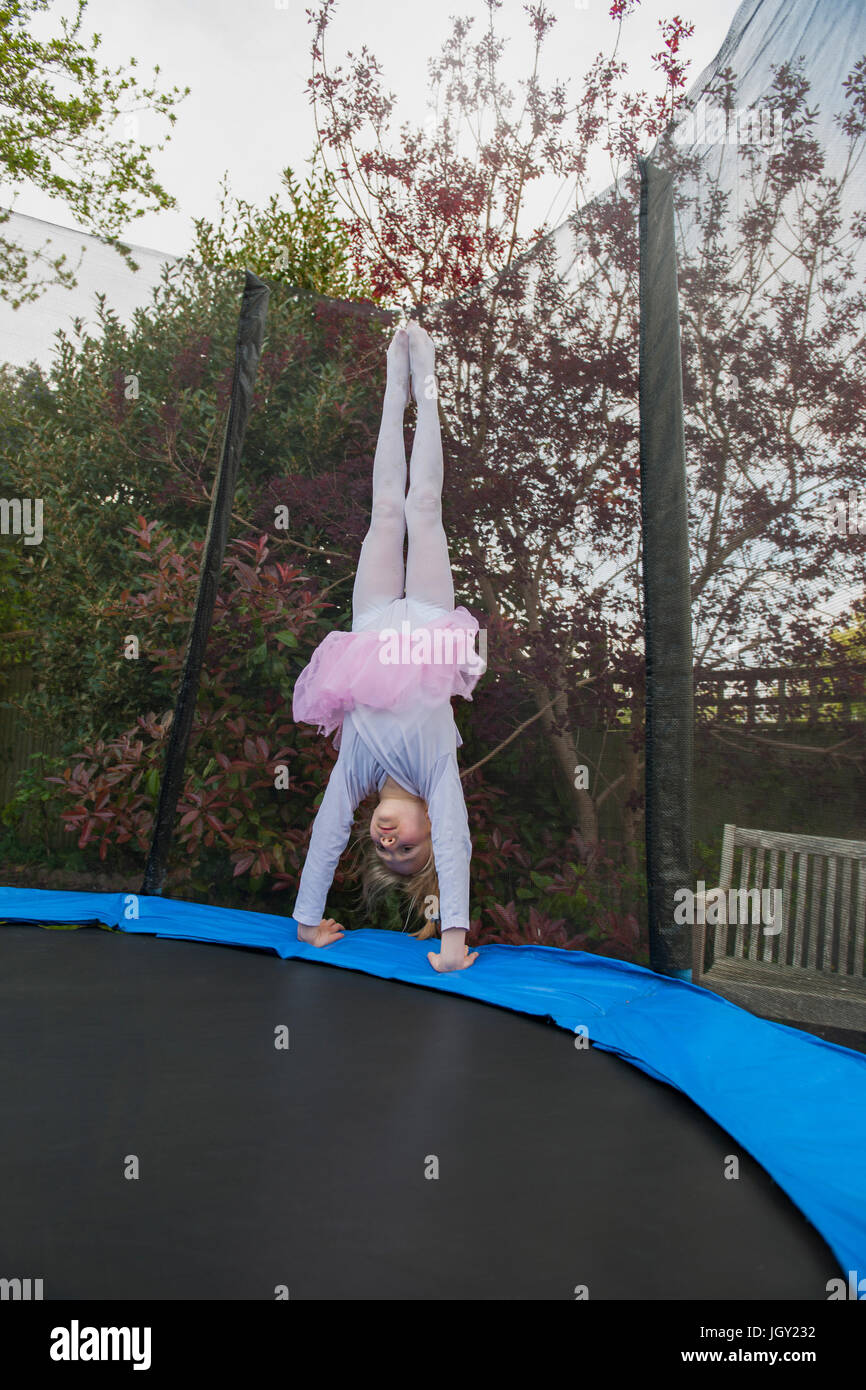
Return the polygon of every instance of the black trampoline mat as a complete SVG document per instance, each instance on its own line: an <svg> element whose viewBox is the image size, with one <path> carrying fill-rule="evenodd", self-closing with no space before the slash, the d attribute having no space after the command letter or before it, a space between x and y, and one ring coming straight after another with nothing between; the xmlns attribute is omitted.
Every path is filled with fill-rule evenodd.
<svg viewBox="0 0 866 1390"><path fill-rule="evenodd" d="M0 926L4 1217L0 1239L0 1276L43 1280L44 1299L274 1299L282 1287L291 1299L574 1299L578 1285L593 1299L827 1299L826 1282L841 1273L829 1246L763 1169L686 1097L608 1052L576 1050L571 1033L501 1008L317 963L281 960L271 953L84 928L63 930ZM728 1155L739 1156L739 1179L724 1178ZM289 1028L289 1051L273 1046L279 1027ZM123 1176L129 1154L139 1161L138 1179ZM425 1177L431 1155L439 1161L439 1179Z"/></svg>

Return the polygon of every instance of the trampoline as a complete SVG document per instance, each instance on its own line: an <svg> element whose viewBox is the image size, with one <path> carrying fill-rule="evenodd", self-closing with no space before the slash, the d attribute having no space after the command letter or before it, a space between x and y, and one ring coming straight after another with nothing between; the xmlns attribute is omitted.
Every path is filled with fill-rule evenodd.
<svg viewBox="0 0 866 1390"><path fill-rule="evenodd" d="M866 1258L864 1143L866 1056L757 1018L703 990L621 962L547 948L487 946L472 971L428 979L424 944L383 931L358 930L323 954L294 941L291 920L143 897L139 922L123 924L120 895L82 895L0 890L3 1090L8 1124L1 1169L8 1204L2 1243L4 1269L43 1278L45 1299L265 1299L428 1299L642 1299L827 1299L827 1283ZM48 930L13 920L24 916L115 920L123 929ZM594 1044L575 1046L582 1023Z"/></svg>
<svg viewBox="0 0 866 1390"><path fill-rule="evenodd" d="M379 342L382 313L262 280L247 270L234 353L223 331L216 335L228 411L183 666L120 667L118 707L153 710L146 731L163 760L135 782L124 846L146 821L150 837L145 875L124 893L69 893L0 886L0 1087L7 1124L0 1162L7 1208L0 1245L4 1278L40 1279L45 1300L828 1300L831 1282L866 1279L866 1055L783 1024L763 1020L690 982L691 942L672 912L678 886L694 881L692 807L694 717L685 446L671 176L641 160L639 440L645 655L647 907L651 969L577 949L481 943L473 969L443 976L429 969L426 944L396 930L356 929L324 951L299 943L292 918L163 897L168 871L198 848L176 833L190 748L199 801L218 757L237 756L224 801L250 799L246 842L195 860L197 895L234 902L238 876L283 889L295 875L281 857L327 775L283 721L300 641L277 605L256 648L232 647L246 609L215 608L238 487L248 536L262 537L284 506L270 452L277 435L302 505L312 509L351 489L334 461L321 465L315 395L301 388L326 358L357 387ZM200 719L214 747L192 737L206 652L210 671L243 669L245 685ZM301 543L320 592L338 597L340 551ZM258 416L252 407L270 293L276 307ZM480 302L444 305L460 332L483 332ZM226 719L264 692L259 727ZM334 326L353 313L358 352ZM232 287L221 287L218 319L224 325ZM520 273L504 300L519 310ZM267 575L277 594L292 570ZM361 392L353 437L364 439ZM240 468L248 419L253 433ZM139 618L147 653L147 610Z"/></svg>

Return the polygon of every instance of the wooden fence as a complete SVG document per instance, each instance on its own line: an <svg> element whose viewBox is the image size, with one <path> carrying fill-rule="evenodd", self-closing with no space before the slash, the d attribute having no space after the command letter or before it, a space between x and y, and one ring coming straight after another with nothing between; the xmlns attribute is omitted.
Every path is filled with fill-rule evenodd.
<svg viewBox="0 0 866 1390"><path fill-rule="evenodd" d="M701 722L739 724L747 727L768 726L779 728L791 725L832 725L841 727L866 720L866 666L857 669L849 667L765 667L725 669L695 668L695 715Z"/></svg>

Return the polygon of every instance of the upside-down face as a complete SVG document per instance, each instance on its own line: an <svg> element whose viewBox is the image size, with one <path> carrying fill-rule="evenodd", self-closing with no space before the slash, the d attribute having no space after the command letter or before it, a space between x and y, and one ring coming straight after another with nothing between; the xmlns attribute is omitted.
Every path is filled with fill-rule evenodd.
<svg viewBox="0 0 866 1390"><path fill-rule="evenodd" d="M371 819L370 834L380 861L390 870L409 877L420 871L428 861L432 848L430 823L425 804L421 798L386 798L381 800Z"/></svg>

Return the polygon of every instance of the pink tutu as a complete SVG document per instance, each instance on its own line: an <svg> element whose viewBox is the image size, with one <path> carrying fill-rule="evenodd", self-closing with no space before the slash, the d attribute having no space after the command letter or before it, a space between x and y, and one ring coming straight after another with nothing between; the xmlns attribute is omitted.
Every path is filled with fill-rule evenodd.
<svg viewBox="0 0 866 1390"><path fill-rule="evenodd" d="M487 665L474 646L479 622L462 606L417 626L404 619L399 628L387 627L348 632L331 631L323 640L296 681L293 696L293 720L317 725L320 733L329 734L342 726L343 716L357 704L395 712L421 704L433 706L447 701L455 694L471 700L471 692Z"/></svg>

